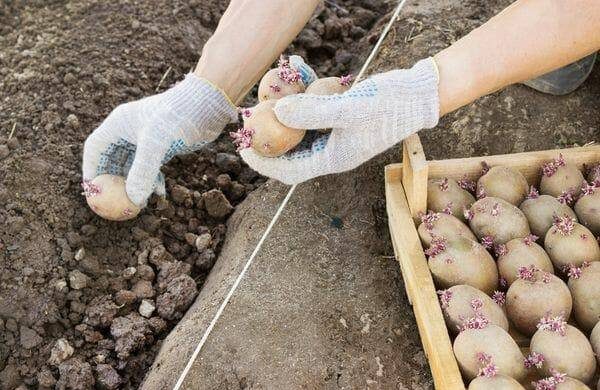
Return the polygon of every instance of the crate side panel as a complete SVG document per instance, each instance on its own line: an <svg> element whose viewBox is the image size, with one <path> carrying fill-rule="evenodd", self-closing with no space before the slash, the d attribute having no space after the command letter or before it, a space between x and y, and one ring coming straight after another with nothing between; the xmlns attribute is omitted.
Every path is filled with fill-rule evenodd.
<svg viewBox="0 0 600 390"><path fill-rule="evenodd" d="M461 390L465 389L456 360L453 353L450 339L438 301L436 291L416 229L410 212L402 185L400 181L391 179L397 172L386 171L386 193L390 232L393 238L394 250L401 267L408 295L412 303L422 343L429 361L436 388L446 390Z"/></svg>

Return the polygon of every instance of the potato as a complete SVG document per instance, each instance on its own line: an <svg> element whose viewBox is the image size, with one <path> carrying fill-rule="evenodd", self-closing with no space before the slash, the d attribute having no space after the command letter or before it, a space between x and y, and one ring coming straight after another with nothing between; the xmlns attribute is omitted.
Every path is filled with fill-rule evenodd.
<svg viewBox="0 0 600 390"><path fill-rule="evenodd" d="M493 197L485 197L475 202L468 213L469 224L472 230L479 239L491 239L496 244L503 244L515 238L520 238L528 236L530 232L529 226L526 218L522 211L515 206L502 199Z"/></svg>
<svg viewBox="0 0 600 390"><path fill-rule="evenodd" d="M564 377L564 382L559 383L556 388L556 390L590 390L590 389L587 385L580 381L576 379L568 377Z"/></svg>
<svg viewBox="0 0 600 390"><path fill-rule="evenodd" d="M528 183L524 176L518 171L512 168L503 166L494 166L481 176L477 183L477 194L486 196L499 198L517 206L524 200L528 192Z"/></svg>
<svg viewBox="0 0 600 390"><path fill-rule="evenodd" d="M555 216L560 216L567 215L573 218L576 218L575 212L567 205L560 202L555 198L549 195L539 195L533 188L528 198L521 203L520 208L525 215L529 223L530 228L533 234L543 238L552 225Z"/></svg>
<svg viewBox="0 0 600 390"><path fill-rule="evenodd" d="M518 277L518 270L522 267L534 266L536 269L553 274L554 272L553 264L543 248L534 242L535 236L529 236L525 238L516 238L511 240L502 246L500 252L497 248L498 255L497 262L500 277L504 279L509 287Z"/></svg>
<svg viewBox="0 0 600 390"><path fill-rule="evenodd" d="M512 378L508 376L504 375L495 375L491 377L479 376L470 382L468 390L526 390L519 382Z"/></svg>
<svg viewBox="0 0 600 390"><path fill-rule="evenodd" d="M597 364L595 356L589 341L583 333L575 327L567 324L562 316L551 317L546 315L540 322L538 331L533 336L531 340L530 347L531 352L543 356L543 360L538 368L541 373L548 376L552 374L552 370L556 370L582 382L589 383L595 373Z"/></svg>
<svg viewBox="0 0 600 390"><path fill-rule="evenodd" d="M576 213L579 219L580 223L587 227L589 230L597 236L600 235L600 182L596 185L589 185L586 183L582 189L582 193L580 197L577 201L574 207Z"/></svg>
<svg viewBox="0 0 600 390"><path fill-rule="evenodd" d="M481 369L485 369L488 365L493 364L497 370L497 374L509 376L519 381L523 380L527 374L523 363L524 357L521 351L516 343L504 329L494 325L489 325L481 329L467 329L458 334L454 341L453 348L460 369L464 377L470 380L476 377Z"/></svg>
<svg viewBox="0 0 600 390"><path fill-rule="evenodd" d="M569 377L564 374L559 373L555 372L553 376L547 377L533 383L535 390L546 390L551 389L558 390L590 390L590 388L579 380Z"/></svg>
<svg viewBox="0 0 600 390"><path fill-rule="evenodd" d="M577 223L571 218L567 216L556 218L552 226L546 234L544 242L546 250L555 267L559 270L564 271L566 266L580 266L585 262L600 261L600 247L597 241L589 230L581 224Z"/></svg>
<svg viewBox="0 0 600 390"><path fill-rule="evenodd" d="M279 76L280 68L275 68L270 70L264 75L259 84L258 91L258 96L259 102L270 100L276 100L286 96L305 92L305 87L301 79L299 79L295 82L288 83Z"/></svg>
<svg viewBox="0 0 600 390"><path fill-rule="evenodd" d="M563 281L555 275L530 268L524 267L520 269L520 275L519 279L515 280L508 290L506 298L506 308L508 317L512 322L517 330L529 336L533 335L537 329L537 325L542 318L548 314L569 316L572 309L572 300L569 289Z"/></svg>
<svg viewBox="0 0 600 390"><path fill-rule="evenodd" d="M316 80L308 86L306 90L306 94L325 95L341 94L350 89L351 82L347 75L342 78L338 77L333 77L321 78Z"/></svg>
<svg viewBox="0 0 600 390"><path fill-rule="evenodd" d="M122 221L134 218L139 214L141 208L130 201L126 192L126 183L123 177L107 174L98 176L90 181L84 181L83 186L87 202L90 208L98 215L108 220L117 221Z"/></svg>
<svg viewBox="0 0 600 390"><path fill-rule="evenodd" d="M430 247L433 237L442 237L450 241L457 237L463 237L477 242L477 239L468 226L455 217L444 213L439 213L429 212L421 216L422 223L419 225L418 230L419 235L423 243L426 247Z"/></svg>
<svg viewBox="0 0 600 390"><path fill-rule="evenodd" d="M561 154L559 157L553 161L546 163L542 168L542 175L540 183L540 192L543 194L547 194L557 198L570 193L574 199L579 195L584 179L582 172L573 164L566 163Z"/></svg>
<svg viewBox="0 0 600 390"><path fill-rule="evenodd" d="M322 95L326 95L341 94L347 91L351 86L351 80L350 76L343 76L341 77L330 77L318 79L311 83L306 90L306 94ZM325 133L331 131L331 128L326 128L322 129L316 129L317 131Z"/></svg>
<svg viewBox="0 0 600 390"><path fill-rule="evenodd" d="M491 298L483 292L475 288L468 285L456 285L446 290L440 291L440 301L448 329L455 334L462 328L464 321L479 315L483 316L488 320L490 324L497 325L508 332L509 326L508 321L501 307Z"/></svg>
<svg viewBox="0 0 600 390"><path fill-rule="evenodd" d="M448 288L457 285L466 284L476 288L488 294L492 294L498 287L498 273L494 260L484 247L480 244L469 239L460 236L451 241L440 243L439 247L432 246L428 252L429 256L428 264L434 279L439 287L444 288Z"/></svg>
<svg viewBox="0 0 600 390"><path fill-rule="evenodd" d="M590 340L592 347L598 361L599 366L600 364L600 322L598 322L594 327L591 333Z"/></svg>
<svg viewBox="0 0 600 390"><path fill-rule="evenodd" d="M588 332L600 321L600 262L586 263L581 268L573 268L569 273L569 277L568 286L573 299L573 311L575 319L582 329Z"/></svg>
<svg viewBox="0 0 600 390"><path fill-rule="evenodd" d="M306 131L302 129L295 129L287 127L278 121L273 110L276 100L268 100L260 103L250 110L249 115L244 120L244 128L234 134L239 134L244 131L247 131L250 138L249 143L237 142L241 147L250 146L259 154L266 157L275 157L280 156L292 149L300 143L304 136ZM237 136L231 135L235 138Z"/></svg>
<svg viewBox="0 0 600 390"><path fill-rule="evenodd" d="M469 385L468 390L526 390L519 382L512 378L508 376L504 375L495 375L491 377L479 376L472 380Z"/></svg>
<svg viewBox="0 0 600 390"><path fill-rule="evenodd" d="M438 212L442 212L453 215L464 222L466 219L464 215L464 210L470 208L475 201L474 196L466 190L460 187L456 180L445 178L433 179L428 180L427 195L427 205L428 209Z"/></svg>

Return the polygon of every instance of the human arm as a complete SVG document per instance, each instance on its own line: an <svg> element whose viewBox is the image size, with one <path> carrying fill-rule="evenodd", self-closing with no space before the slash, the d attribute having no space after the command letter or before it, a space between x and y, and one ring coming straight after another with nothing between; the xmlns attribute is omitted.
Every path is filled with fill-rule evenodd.
<svg viewBox="0 0 600 390"><path fill-rule="evenodd" d="M247 163L261 173L289 184L294 184L319 176L351 169L394 145L407 136L424 128L434 127L441 116L457 109L480 97L514 83L532 78L574 61L600 48L600 3L593 0L518 0L505 10L446 49L431 58L421 61L411 69L392 71L376 75L359 83L343 95L329 99L308 95L291 96L280 100L274 110L281 122L293 128L333 128L331 133L318 139L309 150L274 159L260 157L249 148L240 152ZM378 92L370 96L359 92L366 89Z"/></svg>
<svg viewBox="0 0 600 390"><path fill-rule="evenodd" d="M160 166L175 155L192 151L216 138L227 124L237 120L236 101L240 100L263 72L294 38L304 25L318 4L318 0L233 0L221 19L215 33L206 44L194 73L188 74L184 80L163 93L118 106L87 139L84 146L83 165L84 183L101 174L107 173L127 177L126 184L127 195L134 204L142 206L153 191L164 195L164 181L160 172Z"/></svg>
<svg viewBox="0 0 600 390"><path fill-rule="evenodd" d="M593 0L519 0L478 28L434 56L440 75L439 91L441 116L453 111L483 96L512 84L531 79L573 62L600 49L600 2Z"/></svg>

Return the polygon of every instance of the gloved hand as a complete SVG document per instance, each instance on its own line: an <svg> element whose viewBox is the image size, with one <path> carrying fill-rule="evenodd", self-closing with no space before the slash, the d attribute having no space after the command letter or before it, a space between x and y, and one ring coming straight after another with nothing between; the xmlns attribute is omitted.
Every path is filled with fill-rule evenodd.
<svg viewBox="0 0 600 390"><path fill-rule="evenodd" d="M318 176L350 170L389 148L408 136L424 128L431 128L437 125L439 118L438 69L432 57L417 62L411 69L391 71L373 76L359 83L343 94L327 96L304 94L284 97L276 103L275 112L279 120L288 127L303 129L316 129L333 128L331 132L316 139L308 149L293 151L281 157L275 158L262 157L249 148L242 150L240 154L249 166L263 175L274 178L286 184L296 184Z"/></svg>
<svg viewBox="0 0 600 390"><path fill-rule="evenodd" d="M165 194L164 178L159 168L174 156L196 150L204 144L213 141L228 123L237 121L237 109L225 94L205 80L193 74L188 74L184 80L163 93L118 106L87 139L84 146L83 161L83 180L92 180L95 176L107 173L115 175L126 176L126 189L129 199L138 206L143 206L153 191L161 195Z"/></svg>

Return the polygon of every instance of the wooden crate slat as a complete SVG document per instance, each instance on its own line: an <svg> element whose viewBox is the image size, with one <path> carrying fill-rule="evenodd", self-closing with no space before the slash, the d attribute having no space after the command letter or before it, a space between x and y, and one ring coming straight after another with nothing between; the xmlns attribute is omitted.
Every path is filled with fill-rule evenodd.
<svg viewBox="0 0 600 390"><path fill-rule="evenodd" d="M557 157L559 153L563 155L566 161L576 164L580 168L586 163L593 161L600 161L600 145L595 145L591 146L566 149L539 151L478 157L428 161L428 166L429 178L449 177L457 180L460 179L465 175L470 179L477 179L481 174L481 162L484 161L490 166L501 165L512 167L520 171L526 178L529 183L538 183L540 178L540 168L544 163Z"/></svg>
<svg viewBox="0 0 600 390"><path fill-rule="evenodd" d="M401 267L407 291L412 303L422 343L430 365L436 388L446 390L465 390L458 366L453 354L451 342L446 327L433 282L407 202L402 184L400 180L401 172L398 165L386 167L386 192L390 229L393 240L395 253Z"/></svg>
<svg viewBox="0 0 600 390"><path fill-rule="evenodd" d="M402 170L402 182L412 216L416 222L419 214L426 212L427 202L427 190L428 166L420 139L417 134L413 134L405 139L402 145L403 163L406 169Z"/></svg>

